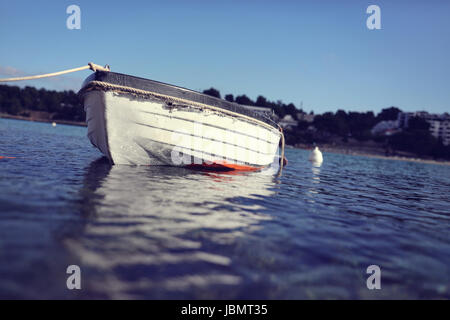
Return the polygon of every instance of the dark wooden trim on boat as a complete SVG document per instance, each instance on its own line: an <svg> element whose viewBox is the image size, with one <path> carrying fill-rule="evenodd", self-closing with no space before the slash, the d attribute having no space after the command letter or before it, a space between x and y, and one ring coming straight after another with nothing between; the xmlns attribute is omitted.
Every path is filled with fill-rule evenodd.
<svg viewBox="0 0 450 320"><path fill-rule="evenodd" d="M208 105L220 108L251 117L266 123L278 129L278 126L272 118L268 115L260 114L246 108L238 104L214 97L188 89L148 79L112 72L97 71L89 76L83 83L81 90L88 86L91 81L100 81L117 85L131 87L137 89L153 92Z"/></svg>

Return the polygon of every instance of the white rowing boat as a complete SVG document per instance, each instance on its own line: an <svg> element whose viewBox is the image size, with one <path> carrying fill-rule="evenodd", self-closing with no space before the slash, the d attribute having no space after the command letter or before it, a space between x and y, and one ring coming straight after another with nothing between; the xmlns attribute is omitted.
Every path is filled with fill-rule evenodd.
<svg viewBox="0 0 450 320"><path fill-rule="evenodd" d="M115 164L154 165L163 165L197 167L218 169L257 170L267 166L274 162L282 134L278 126L269 115L258 114L239 105L190 90L155 81L112 72L97 71L86 79L80 92L84 102L88 127L88 136L91 142L95 146Z"/></svg>

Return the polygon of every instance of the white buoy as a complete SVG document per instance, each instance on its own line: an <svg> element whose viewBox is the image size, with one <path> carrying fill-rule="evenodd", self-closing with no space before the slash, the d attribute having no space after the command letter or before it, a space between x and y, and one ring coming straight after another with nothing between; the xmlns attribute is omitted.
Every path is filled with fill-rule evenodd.
<svg viewBox="0 0 450 320"><path fill-rule="evenodd" d="M317 146L312 150L312 151L309 156L309 161L314 162L312 163L317 163L319 164L323 162L323 158L322 153Z"/></svg>
<svg viewBox="0 0 450 320"><path fill-rule="evenodd" d="M52 122L52 126L55 127L56 125L56 123L54 122Z"/></svg>

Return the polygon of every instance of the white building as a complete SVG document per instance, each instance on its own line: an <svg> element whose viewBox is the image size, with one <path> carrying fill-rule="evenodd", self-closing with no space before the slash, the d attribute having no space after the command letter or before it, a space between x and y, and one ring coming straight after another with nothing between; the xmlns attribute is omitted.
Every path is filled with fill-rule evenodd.
<svg viewBox="0 0 450 320"><path fill-rule="evenodd" d="M298 121L295 120L290 114L286 115L279 121L279 125L284 129L287 130L291 130L297 126L298 125Z"/></svg>
<svg viewBox="0 0 450 320"><path fill-rule="evenodd" d="M438 115L439 114L430 114L424 111L414 112L405 113L403 112L399 113L398 118L399 128L408 127L409 117L419 117L425 119L430 125L429 129L431 134L437 139L441 138L444 145L450 145L450 114L446 113Z"/></svg>
<svg viewBox="0 0 450 320"><path fill-rule="evenodd" d="M305 121L311 123L314 121L315 116L314 114L300 113L301 112L297 113L297 119L303 121Z"/></svg>
<svg viewBox="0 0 450 320"><path fill-rule="evenodd" d="M430 131L433 136L437 138L441 138L443 142L444 145L450 145L450 117L446 119L435 118L431 119L427 119L427 122L431 123L430 124Z"/></svg>
<svg viewBox="0 0 450 320"><path fill-rule="evenodd" d="M242 106L249 110L262 114L268 114L272 116L284 130L291 130L298 125L298 121L297 121L290 115L286 115L281 119L280 120L276 114L275 114L273 109L264 107L241 105Z"/></svg>
<svg viewBox="0 0 450 320"><path fill-rule="evenodd" d="M398 131L399 127L398 125L398 121L394 120L384 120L386 121L381 121L376 124L371 130L372 135L380 135L378 134L387 135L391 135L394 133Z"/></svg>

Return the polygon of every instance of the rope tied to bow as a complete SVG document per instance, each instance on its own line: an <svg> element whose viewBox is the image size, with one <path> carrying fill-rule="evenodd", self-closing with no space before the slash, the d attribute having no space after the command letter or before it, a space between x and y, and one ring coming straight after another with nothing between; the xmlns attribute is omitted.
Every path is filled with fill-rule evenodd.
<svg viewBox="0 0 450 320"><path fill-rule="evenodd" d="M105 67L100 66L91 62L88 65L76 68L70 69L65 70L57 72L45 74L30 76L19 77L11 78L6 78L0 79L0 82L9 82L20 81L37 79L44 78L52 77L61 75L80 71L89 69L95 72L98 71L110 72L110 68L107 64Z"/></svg>

